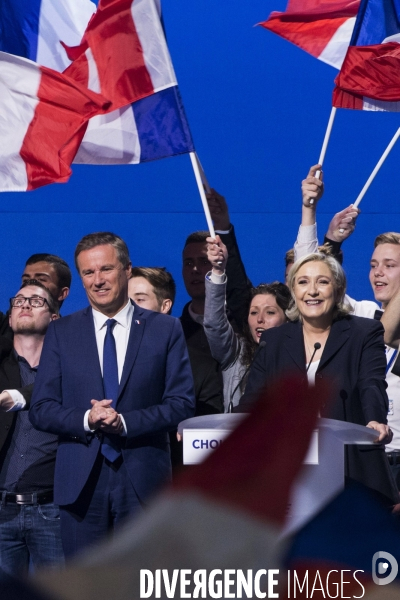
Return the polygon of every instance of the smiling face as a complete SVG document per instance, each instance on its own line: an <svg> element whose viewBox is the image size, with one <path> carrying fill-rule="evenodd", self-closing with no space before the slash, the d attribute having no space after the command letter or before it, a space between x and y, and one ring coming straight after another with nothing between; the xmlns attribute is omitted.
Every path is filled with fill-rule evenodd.
<svg viewBox="0 0 400 600"><path fill-rule="evenodd" d="M334 279L330 269L328 265L321 261L311 261L302 265L297 272L294 279L293 291L296 303L300 313L305 321L312 321L315 325L324 327L332 321L334 311L336 303L336 295Z"/></svg>
<svg viewBox="0 0 400 600"><path fill-rule="evenodd" d="M279 326L286 322L286 317L284 311L278 306L275 295L269 294L257 294L252 299L249 310L248 323L252 337L255 342L259 343L261 335L266 329Z"/></svg>
<svg viewBox="0 0 400 600"><path fill-rule="evenodd" d="M10 309L9 324L15 335L22 334L35 334L44 335L50 322L59 317L55 314L52 314L49 309L49 306L46 301L42 307L33 308L26 299L22 307L13 307ZM27 286L17 292L16 296L28 298L35 297L49 299L49 293L41 287L35 286Z"/></svg>
<svg viewBox="0 0 400 600"><path fill-rule="evenodd" d="M128 302L128 281L131 270L130 262L125 269L119 260L116 249L111 244L102 244L87 250L80 252L77 258L78 269L91 306L111 318L120 311Z"/></svg>
<svg viewBox="0 0 400 600"><path fill-rule="evenodd" d="M188 244L183 251L183 263L182 274L185 286L188 294L192 299L203 300L205 297L205 277L212 267L207 257L207 243L203 242L194 242Z"/></svg>
<svg viewBox="0 0 400 600"><path fill-rule="evenodd" d="M378 245L375 249L371 259L371 267L369 277L376 301L382 303L382 307L386 308L387 304L400 288L400 245L387 243Z"/></svg>

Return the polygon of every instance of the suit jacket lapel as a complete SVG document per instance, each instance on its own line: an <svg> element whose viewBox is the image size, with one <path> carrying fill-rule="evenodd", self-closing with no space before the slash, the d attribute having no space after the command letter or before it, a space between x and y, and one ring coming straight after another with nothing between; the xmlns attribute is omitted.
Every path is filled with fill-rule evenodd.
<svg viewBox="0 0 400 600"><path fill-rule="evenodd" d="M146 324L146 320L143 316L143 312L138 305L134 303L134 310L126 354L119 389L118 396L120 396L125 386L137 356L144 332Z"/></svg>
<svg viewBox="0 0 400 600"><path fill-rule="evenodd" d="M342 347L346 343L350 337L350 326L346 318L333 322L332 327L323 351L318 369L319 372L323 367Z"/></svg>
<svg viewBox="0 0 400 600"><path fill-rule="evenodd" d="M90 365L90 376L93 383L93 398L100 400L104 398L104 393L103 380L101 371L98 351L92 310L90 306L85 309L82 316L81 339L80 349L76 349L82 357L82 364Z"/></svg>
<svg viewBox="0 0 400 600"><path fill-rule="evenodd" d="M304 341L301 322L298 321L289 325L291 326L287 328L286 336L284 344L286 349L290 355L292 359L302 372L304 372L306 368L306 358L304 346Z"/></svg>

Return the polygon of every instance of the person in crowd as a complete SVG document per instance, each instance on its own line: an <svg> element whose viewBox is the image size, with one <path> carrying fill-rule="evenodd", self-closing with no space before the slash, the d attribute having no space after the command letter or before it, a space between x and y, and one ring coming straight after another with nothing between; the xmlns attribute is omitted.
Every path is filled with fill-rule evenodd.
<svg viewBox="0 0 400 600"><path fill-rule="evenodd" d="M289 274L290 270L294 263L294 250L293 248L289 250L288 250L285 255L285 285L287 285L288 279Z"/></svg>
<svg viewBox="0 0 400 600"><path fill-rule="evenodd" d="M0 389L9 389L9 395L0 400L0 571L15 576L27 573L31 563L34 568L58 565L64 561L61 541L59 508L53 503L54 472L58 437L54 434L41 432L33 428L28 417L30 394L22 393L21 400L13 401L13 392L26 386L30 388L35 379L47 328L52 321L58 318L58 305L46 287L36 279L26 279L15 297L11 298L9 322L14 335L11 349L2 358L0 365ZM0 338L2 349L4 340ZM26 403L24 396L29 398Z"/></svg>
<svg viewBox="0 0 400 600"><path fill-rule="evenodd" d="M149 310L153 310L165 314L171 314L172 307L174 303L176 292L176 284L171 274L165 268L151 267L132 267L131 273L131 277L128 282L128 293L130 298L137 304Z"/></svg>
<svg viewBox="0 0 400 600"><path fill-rule="evenodd" d="M128 295L136 303L146 309L167 314L171 312L174 303L176 287L173 277L165 268L149 267L132 267L131 276L128 283ZM193 346L188 346L189 357L193 373L196 404L195 416L210 414L217 414L223 412L223 393L221 379L217 363L212 357L202 353ZM182 452L182 446L177 440L176 431L170 431L171 457L173 469L180 467L183 461Z"/></svg>
<svg viewBox="0 0 400 600"><path fill-rule="evenodd" d="M380 319L385 329L386 357L387 364L386 371L387 391L389 399L388 423L393 433L393 439L386 447L386 455L400 491L400 478L399 474L400 456L400 360L396 358L398 347L396 333L396 325L397 319L395 298L400 289L400 233L390 232L378 235L375 240L371 263L369 278L376 302L365 300L357 301L346 295L346 299L352 307L354 315L375 319ZM305 253L316 251L318 242L317 236L316 213L316 206L308 207L308 195L314 193L319 181L314 178L314 167L310 172L309 177L303 181L303 213L310 210L314 216L309 219L310 225L300 225L298 241L295 245L297 257L302 257ZM329 226L327 236L334 238L339 246L354 232L356 220L360 211L350 206L334 216ZM394 302L388 315L385 314L393 298ZM381 303L382 311L377 303ZM304 243L299 243L302 239Z"/></svg>
<svg viewBox="0 0 400 600"><path fill-rule="evenodd" d="M47 253L39 253L31 256L27 259L24 270L22 274L22 282L31 279L35 279L44 284L58 303L59 308L70 292L72 275L68 264L62 259L55 255ZM0 312L0 334L8 337L12 340L12 332L9 326L9 312L6 313Z"/></svg>
<svg viewBox="0 0 400 600"><path fill-rule="evenodd" d="M256 357L251 368L245 394L241 403L244 408L249 404L258 390L267 382L292 373L297 373L308 379L309 385L319 385L322 380L328 381L332 391L330 401L321 406L321 416L363 425L376 430L379 446L350 446L347 450L346 475L366 485L387 499L392 504L398 503L398 494L385 457L383 444L390 442L392 434L387 424L388 399L386 393L385 371L386 367L382 326L378 321L351 316L351 307L345 302L346 280L342 267L333 257L319 253L304 256L293 265L289 278L289 286L294 304L287 313L290 322L279 327L266 330L261 337L265 344Z"/></svg>
<svg viewBox="0 0 400 600"><path fill-rule="evenodd" d="M78 244L75 253L76 266L86 291L90 306L51 324L47 334L29 412L32 424L37 428L60 436L54 483L55 501L60 505L62 542L66 556L70 556L119 527L126 517L142 513L150 496L171 477L171 467L168 432L176 428L179 422L194 415L195 406L192 376L185 341L179 321L171 316L148 310L132 303L128 296L128 282L131 275L131 265L128 249L121 237L109 232L87 234Z"/></svg>
<svg viewBox="0 0 400 600"><path fill-rule="evenodd" d="M238 336L234 331L227 317L225 306L225 302L227 279L225 272L228 255L227 249L218 235L216 238L207 237L208 247L208 259L213 269L207 273L205 280L206 296L204 318L204 328L213 356L221 365L224 383L224 404L225 412L231 411L238 403L240 398L244 391L247 375L262 334L267 328L280 326L287 321L285 311L289 306L291 295L286 285L278 282L267 284L261 284L251 290L251 297L248 313L248 320L242 335Z"/></svg>

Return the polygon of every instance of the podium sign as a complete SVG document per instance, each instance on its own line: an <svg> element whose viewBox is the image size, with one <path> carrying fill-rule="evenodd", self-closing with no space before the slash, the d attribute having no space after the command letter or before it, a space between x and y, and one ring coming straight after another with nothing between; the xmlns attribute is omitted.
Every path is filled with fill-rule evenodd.
<svg viewBox="0 0 400 600"><path fill-rule="evenodd" d="M219 447L222 442L231 432L229 429L183 429L183 463L186 465L191 465L203 462L215 449Z"/></svg>

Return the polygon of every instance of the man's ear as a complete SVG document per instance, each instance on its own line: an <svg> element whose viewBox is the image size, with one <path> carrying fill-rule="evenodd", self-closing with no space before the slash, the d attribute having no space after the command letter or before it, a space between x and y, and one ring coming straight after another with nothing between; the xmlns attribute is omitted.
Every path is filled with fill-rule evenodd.
<svg viewBox="0 0 400 600"><path fill-rule="evenodd" d="M51 316L51 321L53 321L59 318L59 315L55 313L52 313Z"/></svg>
<svg viewBox="0 0 400 600"><path fill-rule="evenodd" d="M162 302L160 312L164 314L168 314L170 311L172 307L172 300L170 299L164 299Z"/></svg>
<svg viewBox="0 0 400 600"><path fill-rule="evenodd" d="M59 302L65 300L65 299L69 294L70 290L71 289L67 287L63 287L60 291L58 296L58 300Z"/></svg>

